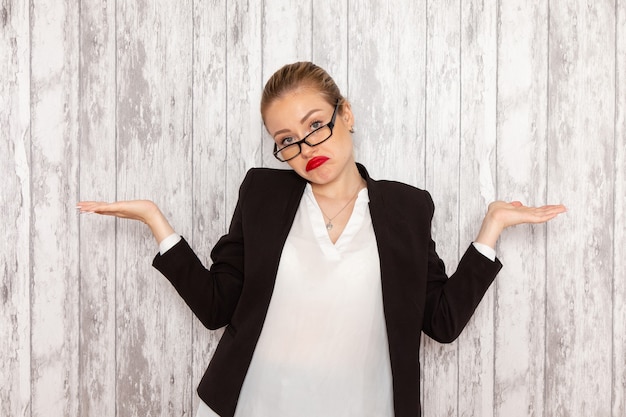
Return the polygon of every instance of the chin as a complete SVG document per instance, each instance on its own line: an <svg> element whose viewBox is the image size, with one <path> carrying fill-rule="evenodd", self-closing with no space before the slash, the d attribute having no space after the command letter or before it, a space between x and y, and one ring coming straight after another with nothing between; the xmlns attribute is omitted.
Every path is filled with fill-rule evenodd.
<svg viewBox="0 0 626 417"><path fill-rule="evenodd" d="M331 173L333 172L328 172L328 170L321 170L318 168L308 172L305 178L311 182L320 185L324 185L330 183L334 180L336 176Z"/></svg>

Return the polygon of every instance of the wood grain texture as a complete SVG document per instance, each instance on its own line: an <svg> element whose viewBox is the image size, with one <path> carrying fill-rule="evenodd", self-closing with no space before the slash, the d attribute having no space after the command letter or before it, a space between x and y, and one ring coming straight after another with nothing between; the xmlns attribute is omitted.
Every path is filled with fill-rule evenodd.
<svg viewBox="0 0 626 417"><path fill-rule="evenodd" d="M546 204L547 103L548 55L548 1L538 2L515 1L500 3L498 28L498 62L497 169L497 198L509 201L517 200L532 206ZM543 416L544 407L545 298L546 274L545 267L546 235L544 226L519 226L505 232L501 243L498 247L498 255L505 267L497 279L495 290L495 335L494 416Z"/></svg>
<svg viewBox="0 0 626 417"><path fill-rule="evenodd" d="M373 177L378 178L384 173L385 178L399 180L424 187L424 167L425 131L424 113L425 109L426 11L424 6L417 2L407 3L405 7L399 8L387 3L377 3L354 1L349 4L349 10L369 9L369 13L351 13L349 37L350 86L356 120L354 137L357 159L369 167Z"/></svg>
<svg viewBox="0 0 626 417"><path fill-rule="evenodd" d="M79 416L97 415L109 416L115 415L116 393L116 318L115 311L116 269L115 256L116 246L114 220L110 218L98 219L81 217L79 239L80 245L80 295L79 352L80 356L79 383ZM79 162L83 161L79 176L80 200L116 201L116 114L115 8L99 1L89 1L81 3L80 16L80 141ZM93 243L94 236L98 244Z"/></svg>
<svg viewBox="0 0 626 417"><path fill-rule="evenodd" d="M548 226L546 338L546 416L610 415L612 384L611 345L602 342L612 338L612 301L614 188L614 167L615 77L615 18L613 2L588 3L584 1L570 1L566 3L550 3L549 119L548 126L548 200L568 204L569 214Z"/></svg>
<svg viewBox="0 0 626 417"><path fill-rule="evenodd" d="M31 373L30 340L30 224L31 218L30 137L30 37L29 33L30 13L29 8L21 2L4 2L0 8L0 92L0 168L3 175L3 183L0 189L0 283L0 381L0 415L7 416L30 414Z"/></svg>
<svg viewBox="0 0 626 417"><path fill-rule="evenodd" d="M193 208L191 220L193 226L190 244L207 267L210 266L209 252L219 237L226 232L225 186L227 167L227 126L225 116L227 112L227 62L226 58L227 30L227 5L225 0L216 0L209 2L194 2L193 15L194 19L193 32L193 129L192 133L193 143L193 191ZM223 331L210 331L194 318L192 346L193 354L191 366L193 395L193 411L197 410L199 399L195 390L213 354Z"/></svg>
<svg viewBox="0 0 626 417"><path fill-rule="evenodd" d="M152 198L158 205L180 234L191 235L192 179L191 159L192 47L192 10L190 1L178 2L145 2L121 4L117 11L118 95L117 116L118 120L117 177L118 199ZM157 251L155 241L145 226L136 222L119 221L117 233L117 281L116 302L118 332L117 337L117 416L179 416L192 411L191 363L191 314L169 283L151 267L150 262Z"/></svg>
<svg viewBox="0 0 626 417"><path fill-rule="evenodd" d="M615 86L616 108L615 139L615 191L613 255L613 295L612 299L613 311L613 338L612 342L613 352L612 400L611 417L617 417L626 414L626 302L626 238L626 2L616 2L616 67Z"/></svg>
<svg viewBox="0 0 626 417"><path fill-rule="evenodd" d="M76 415L78 411L79 316L78 301L79 292L78 271L78 231L75 211L72 203L77 200L78 136L78 69L79 57L78 6L73 2L55 2L37 1L32 4L31 25L31 143L32 212L31 235L31 364L32 374L31 399L33 416L56 415Z"/></svg>
<svg viewBox="0 0 626 417"><path fill-rule="evenodd" d="M343 95L349 99L348 82L349 40L348 32L349 12L349 0L316 0L312 5L313 9L311 14L312 40L310 60L323 68L332 76Z"/></svg>
<svg viewBox="0 0 626 417"><path fill-rule="evenodd" d="M459 258L459 210L460 106L461 82L460 41L461 37L460 16L460 2L447 0L442 2L428 2L427 17L426 100L426 117L425 188L431 192L435 207L433 223L433 237L437 244L437 251L450 270L454 270ZM457 416L462 410L458 410L459 374L458 343L441 345L424 336L422 391L424 412L428 416Z"/></svg>
<svg viewBox="0 0 626 417"><path fill-rule="evenodd" d="M262 2L244 0L227 3L227 41L226 48L227 70L227 111L226 115L227 137L227 155L226 180L224 191L226 200L225 223L229 223L237 201L239 186L249 168L263 165L263 150L271 147L264 148L262 122L259 110L259 105L264 82L263 71L263 13Z"/></svg>
<svg viewBox="0 0 626 417"><path fill-rule="evenodd" d="M476 237L488 204L495 199L496 112L497 86L497 4L479 0L461 2L461 31L460 58L461 62L459 191L460 210L459 217L459 258ZM486 294L459 339L459 416L493 416L494 381L494 286Z"/></svg>

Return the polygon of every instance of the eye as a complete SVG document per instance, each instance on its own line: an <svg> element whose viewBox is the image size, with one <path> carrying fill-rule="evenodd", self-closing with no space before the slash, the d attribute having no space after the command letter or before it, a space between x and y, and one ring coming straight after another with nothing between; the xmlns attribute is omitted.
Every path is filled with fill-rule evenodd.
<svg viewBox="0 0 626 417"><path fill-rule="evenodd" d="M323 126L323 123L321 121L317 120L315 121L313 121L310 125L310 130L313 131L317 129L318 129Z"/></svg>
<svg viewBox="0 0 626 417"><path fill-rule="evenodd" d="M288 136L281 139L279 140L281 147L284 147L289 145L295 142L295 139L292 137Z"/></svg>

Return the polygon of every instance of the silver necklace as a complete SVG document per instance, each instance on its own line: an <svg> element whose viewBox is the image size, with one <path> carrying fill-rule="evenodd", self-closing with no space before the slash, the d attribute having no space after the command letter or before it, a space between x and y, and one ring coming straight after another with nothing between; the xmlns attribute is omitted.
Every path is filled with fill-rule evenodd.
<svg viewBox="0 0 626 417"><path fill-rule="evenodd" d="M330 217L324 213L320 205L320 210L324 216L324 217L328 218L328 222L325 224L327 231L331 231L333 227L332 220L338 216L354 199L358 194L361 188L360 184L355 193L345 205L332 217Z"/></svg>

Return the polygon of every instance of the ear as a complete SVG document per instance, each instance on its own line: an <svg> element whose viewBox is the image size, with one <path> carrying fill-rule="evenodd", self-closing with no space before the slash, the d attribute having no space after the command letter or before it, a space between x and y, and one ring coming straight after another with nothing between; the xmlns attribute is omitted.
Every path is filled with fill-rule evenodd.
<svg viewBox="0 0 626 417"><path fill-rule="evenodd" d="M341 110L340 117L342 121L348 129L351 129L354 124L354 117L353 113L351 109L351 105L349 101L345 100L343 104L341 106Z"/></svg>

